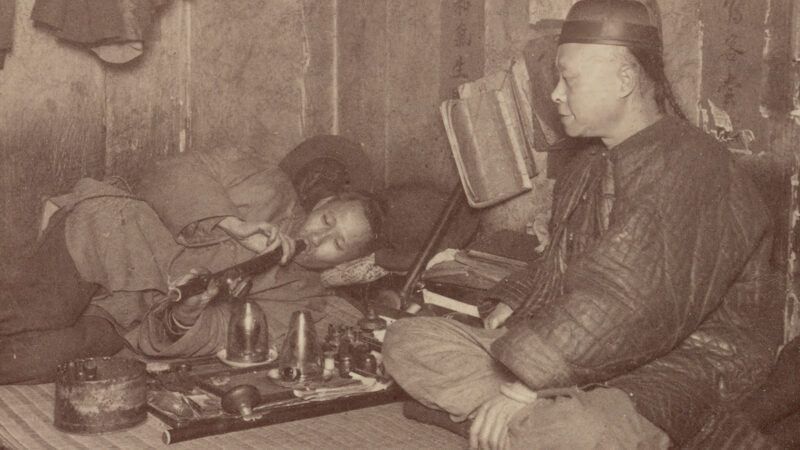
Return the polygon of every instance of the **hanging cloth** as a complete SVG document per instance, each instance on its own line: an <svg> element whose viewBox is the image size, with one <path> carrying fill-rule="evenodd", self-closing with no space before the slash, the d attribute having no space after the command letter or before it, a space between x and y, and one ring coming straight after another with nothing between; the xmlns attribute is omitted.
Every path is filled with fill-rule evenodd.
<svg viewBox="0 0 800 450"><path fill-rule="evenodd" d="M32 19L39 25L44 27L61 39L86 46L106 62L115 63L122 63L130 61L143 53L145 40L152 26L158 9L170 0L36 0L32 13Z"/></svg>
<svg viewBox="0 0 800 450"><path fill-rule="evenodd" d="M87 45L107 41L112 41L119 38L122 30L122 16L119 0L37 0L33 8L31 18L39 25L45 26L61 39L75 43Z"/></svg>
<svg viewBox="0 0 800 450"><path fill-rule="evenodd" d="M0 0L0 69L3 68L6 55L12 50L14 24L15 0Z"/></svg>
<svg viewBox="0 0 800 450"><path fill-rule="evenodd" d="M154 22L158 9L170 0L118 0L122 17L122 29L119 39L112 42L92 46L92 51L104 61L118 64L127 62L141 55L144 50L144 42Z"/></svg>

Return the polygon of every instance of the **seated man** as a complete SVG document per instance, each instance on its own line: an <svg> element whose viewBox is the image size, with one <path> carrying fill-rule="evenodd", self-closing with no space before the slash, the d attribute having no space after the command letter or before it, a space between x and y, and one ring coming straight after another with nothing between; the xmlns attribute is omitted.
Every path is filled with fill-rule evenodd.
<svg viewBox="0 0 800 450"><path fill-rule="evenodd" d="M207 293L178 303L170 302L167 294L174 281L197 267L214 272L283 246L283 264L256 278L251 293L266 312L272 336L279 339L293 311L307 307L332 321L358 318L358 312L344 300L328 297L319 280L319 271L372 252L382 221L381 207L369 197L356 191L321 197L310 211L304 211L288 175L275 165L255 155L235 149L221 149L208 153L192 153L161 161L143 178L136 193L90 179L80 180L72 192L50 200L58 211L50 216L42 248L17 279L4 283L0 314L0 382L38 381L51 377L56 364L77 357L114 354L126 344L135 351L152 356L186 357L212 354L225 346L228 306L225 302L205 307L211 297ZM307 249L294 256L294 240L304 239ZM182 327L175 334L175 322Z"/></svg>
<svg viewBox="0 0 800 450"><path fill-rule="evenodd" d="M762 284L768 279L771 236L766 208L751 180L737 169L728 150L681 118L667 116L668 107L679 113L663 71L662 46L656 15L634 0L581 0L571 8L560 34L556 65L560 79L551 94L567 136L599 139L603 146L576 154L555 190L550 244L536 268L501 281L493 297L501 301L480 330L443 318L403 318L389 327L384 344L384 361L390 373L411 396L430 408L446 411L455 420L471 418L470 447L477 448L662 448L687 442L699 429L706 414L718 406L734 402L751 392L766 376L782 336L781 297L763 295Z"/></svg>

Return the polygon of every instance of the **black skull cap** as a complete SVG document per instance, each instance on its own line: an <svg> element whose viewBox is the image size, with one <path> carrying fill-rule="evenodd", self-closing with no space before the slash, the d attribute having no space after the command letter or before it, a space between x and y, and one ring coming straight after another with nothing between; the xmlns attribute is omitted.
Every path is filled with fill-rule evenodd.
<svg viewBox="0 0 800 450"><path fill-rule="evenodd" d="M639 48L661 52L662 47L658 19L648 8L645 4L635 0L580 0L570 9L563 24L558 44L573 43L599 44L623 46L631 48Z"/></svg>

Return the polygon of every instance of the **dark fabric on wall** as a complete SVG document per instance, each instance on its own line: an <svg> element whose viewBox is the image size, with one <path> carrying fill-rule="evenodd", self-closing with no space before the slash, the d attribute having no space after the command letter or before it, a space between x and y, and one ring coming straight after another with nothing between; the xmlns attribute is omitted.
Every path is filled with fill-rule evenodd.
<svg viewBox="0 0 800 450"><path fill-rule="evenodd" d="M37 0L34 6L31 17L36 23L50 27L59 38L82 44L88 44L100 42L117 38L122 27L122 16L119 1L99 0Z"/></svg>
<svg viewBox="0 0 800 450"><path fill-rule="evenodd" d="M15 0L0 0L0 69L3 69L6 54L11 51L13 43L13 36L15 12Z"/></svg>
<svg viewBox="0 0 800 450"><path fill-rule="evenodd" d="M144 40L153 22L156 11L170 0L36 0L31 16L36 23L47 27L59 38L76 43L90 45L115 43Z"/></svg>

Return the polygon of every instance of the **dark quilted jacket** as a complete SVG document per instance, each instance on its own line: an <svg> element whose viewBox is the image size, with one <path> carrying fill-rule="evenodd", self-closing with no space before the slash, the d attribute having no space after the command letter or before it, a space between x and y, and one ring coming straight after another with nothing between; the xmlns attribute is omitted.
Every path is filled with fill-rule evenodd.
<svg viewBox="0 0 800 450"><path fill-rule="evenodd" d="M785 448L770 436L764 434L753 425L748 417L741 413L726 411L715 411L703 425L702 429L690 440L684 443L681 447L688 450L705 450L709 449L720 450L777 450Z"/></svg>
<svg viewBox="0 0 800 450"><path fill-rule="evenodd" d="M608 227L577 255L568 259L561 294L547 299L528 298L535 270L506 282L497 297L520 312L537 303L534 314L510 321L509 332L494 343L493 354L532 389L558 386L603 383L629 392L639 412L668 433L676 444L694 435L711 409L732 402L761 382L772 362L782 336L780 297L765 296L761 285L769 279L770 227L767 210L750 180L738 172L730 154L709 137L683 121L666 117L607 152L613 164L614 203ZM576 158L596 157L587 153Z"/></svg>

